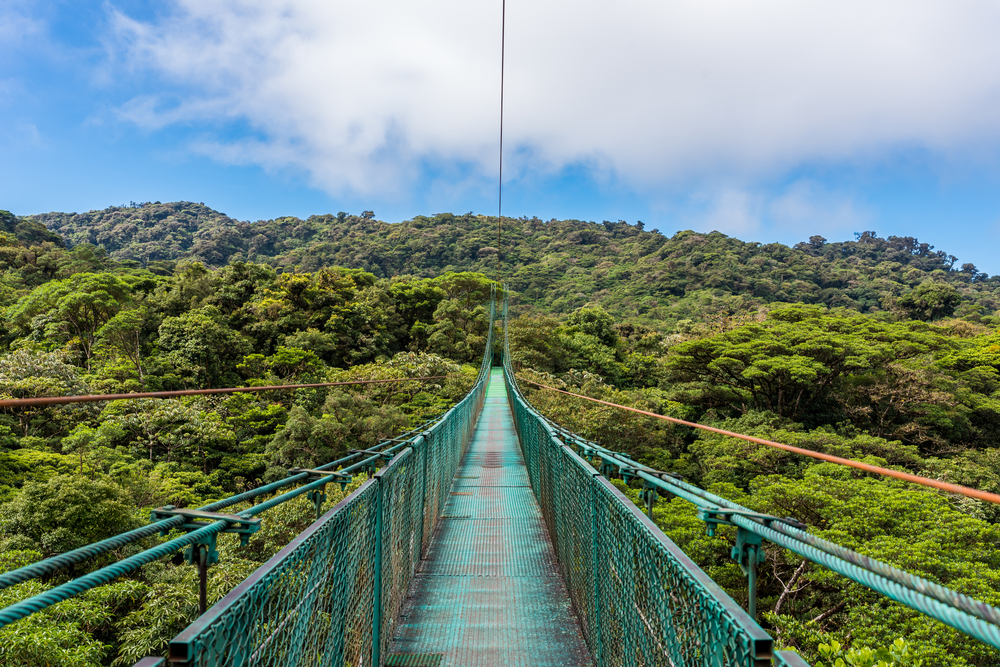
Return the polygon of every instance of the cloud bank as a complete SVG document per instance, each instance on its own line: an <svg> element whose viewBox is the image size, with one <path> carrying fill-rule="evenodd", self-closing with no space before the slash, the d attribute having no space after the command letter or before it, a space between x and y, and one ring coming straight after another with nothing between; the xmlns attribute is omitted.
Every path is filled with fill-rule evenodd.
<svg viewBox="0 0 1000 667"><path fill-rule="evenodd" d="M743 0L594 2L590 0L513 0L507 7L505 170L512 178L554 174L569 166L585 164L598 179L609 174L638 191L699 186L718 181L752 184L806 164L877 160L913 147L945 155L973 151L1000 139L1000 42L1000 4L991 1L859 0ZM124 118L146 128L192 125L200 130L191 148L225 162L304 170L316 185L333 194L348 192L387 196L414 188L428 171L461 171L469 184L495 177L499 90L500 5L460 1L337 3L307 0L174 0L168 12L144 22L112 9L112 39L119 68L157 85L118 109ZM837 201L805 184L766 204L751 201L738 190L715 195L716 215L732 229L752 228L760 214L787 225L822 208L827 217L849 225L864 217L850 202Z"/></svg>

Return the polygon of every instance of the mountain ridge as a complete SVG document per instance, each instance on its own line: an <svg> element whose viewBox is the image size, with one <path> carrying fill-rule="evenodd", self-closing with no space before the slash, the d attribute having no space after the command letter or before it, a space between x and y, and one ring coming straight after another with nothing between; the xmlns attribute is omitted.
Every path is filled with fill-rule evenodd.
<svg viewBox="0 0 1000 667"><path fill-rule="evenodd" d="M881 238L867 230L857 240L830 243L818 235L794 246L741 241L718 232L681 231L670 237L623 222L505 218L500 273L523 302L554 313L568 313L586 304L598 304L614 314L640 322L668 324L721 312L730 314L776 303L804 302L847 307L868 313L899 309L900 300L926 283L947 287L934 297L956 301L951 311L972 318L991 317L1000 305L1000 276L987 276L968 263L955 270L957 258L909 236ZM238 260L270 265L281 271L313 271L324 266L360 268L382 279L404 274L431 277L451 271L470 271L497 276L496 216L442 213L395 223L379 222L369 210L359 216L344 212L300 218L288 216L254 222L236 220L199 202L156 203L81 213L48 213L21 217L60 235L70 247L88 243L105 249L113 260L169 272L176 261L198 261L215 268Z"/></svg>

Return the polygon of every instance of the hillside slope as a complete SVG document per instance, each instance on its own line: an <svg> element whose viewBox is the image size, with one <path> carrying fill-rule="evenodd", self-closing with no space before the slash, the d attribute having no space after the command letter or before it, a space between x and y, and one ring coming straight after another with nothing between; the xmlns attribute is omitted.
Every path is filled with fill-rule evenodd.
<svg viewBox="0 0 1000 667"><path fill-rule="evenodd" d="M874 232L865 232L858 241L831 243L816 235L792 248L779 244L747 243L720 233L680 232L669 238L623 222L592 222L519 218L504 220L501 275L525 302L547 312L566 313L588 303L599 304L617 316L662 326L680 321L751 311L768 303L799 302L844 306L864 312L904 309L909 316L930 319L955 314L975 319L992 316L1000 305L1000 278L983 275L970 263L955 269L957 258L910 237L879 238ZM133 260L145 265L189 259L218 267L237 260L270 264L281 270L311 271L323 266L357 267L382 278L407 274L430 277L449 271L473 271L495 276L497 264L496 217L442 214L392 224L347 214L279 218L252 223L236 220L200 204L180 202L131 208L116 207L80 214L52 213L30 216L63 237L69 246L88 243L103 247L115 261Z"/></svg>

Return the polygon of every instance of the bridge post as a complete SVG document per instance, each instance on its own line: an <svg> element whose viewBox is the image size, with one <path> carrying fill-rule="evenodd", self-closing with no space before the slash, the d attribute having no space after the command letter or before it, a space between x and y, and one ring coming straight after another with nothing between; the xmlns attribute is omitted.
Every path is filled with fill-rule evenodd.
<svg viewBox="0 0 1000 667"><path fill-rule="evenodd" d="M378 473L375 477L376 483L376 515L375 530L376 534L375 545L373 588L373 614L372 637L372 667L380 667L381 663L380 651L382 604L382 573L383 539L382 535L383 529L383 487L381 477Z"/></svg>
<svg viewBox="0 0 1000 667"><path fill-rule="evenodd" d="M599 530L597 492L595 479L600 473L594 471L589 479L591 506L591 569L593 580L592 592L593 630L594 644L592 648L596 667L603 667L604 663L602 637L601 615L600 610L601 601L600 590L600 576L601 571L600 560Z"/></svg>
<svg viewBox="0 0 1000 667"><path fill-rule="evenodd" d="M209 560L209 553L207 545L193 545L191 549L197 549L197 558L199 574L199 616L204 615L207 610L207 580Z"/></svg>

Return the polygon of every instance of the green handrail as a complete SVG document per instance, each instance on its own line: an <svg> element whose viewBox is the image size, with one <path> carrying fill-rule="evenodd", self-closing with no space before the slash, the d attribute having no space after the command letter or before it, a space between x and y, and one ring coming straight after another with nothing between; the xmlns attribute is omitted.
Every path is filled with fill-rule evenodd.
<svg viewBox="0 0 1000 667"><path fill-rule="evenodd" d="M496 298L491 299L489 332L477 382L469 394L432 426L394 447L395 456L374 476L318 520L169 643L169 659L175 667L233 667L263 664L284 665L381 665L414 574L425 551L484 401L491 362Z"/></svg>
<svg viewBox="0 0 1000 667"><path fill-rule="evenodd" d="M573 433L532 410L521 394L509 362L509 342L505 334L505 374L512 399L523 403L549 430L552 442L565 447L585 460L592 459L604 470L615 471L625 479L642 478L647 499L651 500L654 492L666 493L683 499L699 507L700 513L710 526L714 523L729 524L736 527L743 546L737 555L750 579L750 604L752 617L756 594L754 576L756 562L751 562L758 556L761 541L765 539L835 572L996 648L1000 648L1000 609L935 583L811 534L794 520L763 516L728 500L693 486L674 476L644 466L622 453L612 451ZM778 664L803 664L800 658L785 653Z"/></svg>
<svg viewBox="0 0 1000 667"><path fill-rule="evenodd" d="M590 464L559 439L557 431L521 396L510 365L509 342L505 325L504 348L504 378L531 484L549 529L565 582L579 617L585 639L598 667L633 665L683 665L687 667L748 667L773 664L773 639L647 517ZM507 323L508 305L505 299L503 319Z"/></svg>

